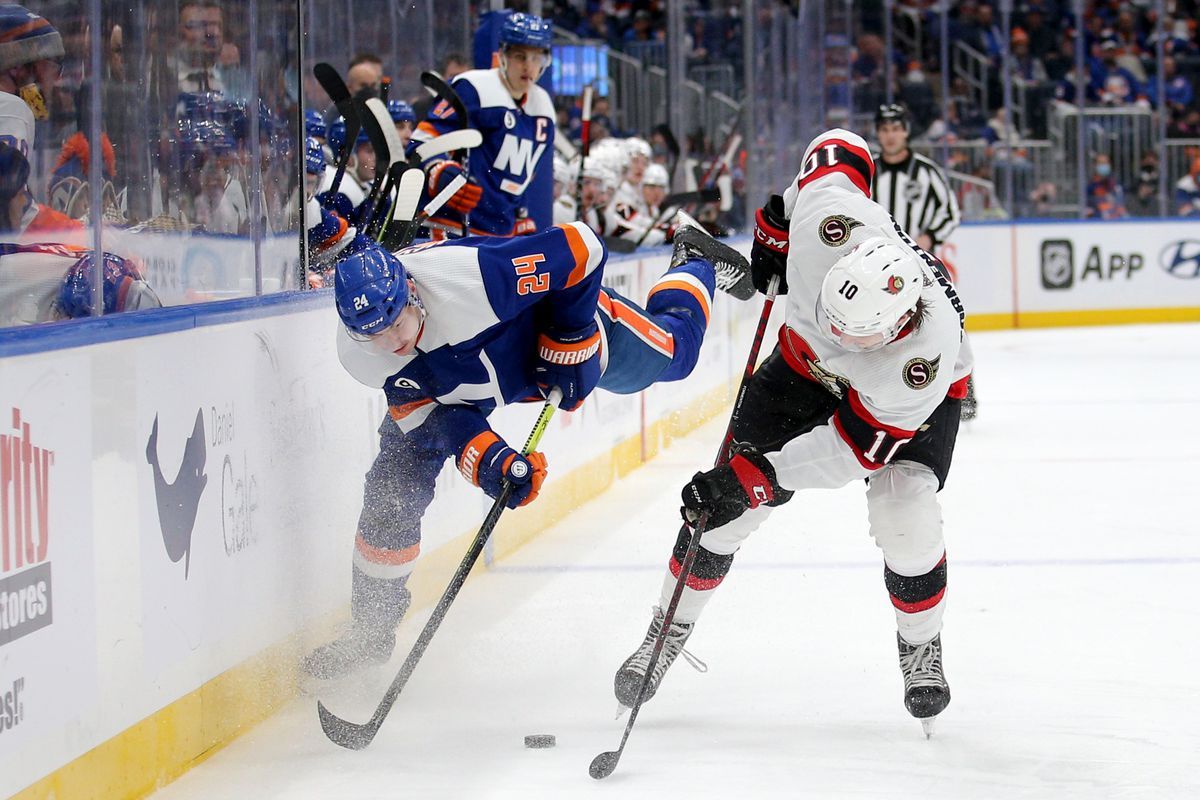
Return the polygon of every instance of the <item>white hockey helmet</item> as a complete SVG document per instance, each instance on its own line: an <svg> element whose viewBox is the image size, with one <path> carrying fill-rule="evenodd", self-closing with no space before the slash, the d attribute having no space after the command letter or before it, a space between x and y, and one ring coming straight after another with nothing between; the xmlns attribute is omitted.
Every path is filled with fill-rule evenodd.
<svg viewBox="0 0 1200 800"><path fill-rule="evenodd" d="M909 249L881 236L872 236L863 241L836 262L823 280L818 303L818 325L829 339L845 349L860 352L874 350L894 340L911 317L923 289L925 274L918 256Z"/></svg>
<svg viewBox="0 0 1200 800"><path fill-rule="evenodd" d="M556 153L553 162L553 179L555 183L569 184L575 180L575 169L563 157Z"/></svg>
<svg viewBox="0 0 1200 800"><path fill-rule="evenodd" d="M612 193L620 185L620 178L607 164L598 159L593 159L589 157L584 166L583 175L584 179L593 179L601 182L606 192Z"/></svg>
<svg viewBox="0 0 1200 800"><path fill-rule="evenodd" d="M669 187L669 177L666 168L659 164L651 163L646 170L642 181L643 186L650 186Z"/></svg>
<svg viewBox="0 0 1200 800"><path fill-rule="evenodd" d="M652 154L652 150L650 144L644 139L637 137L631 137L624 140L623 144L626 158L629 161L638 156L642 156L649 160Z"/></svg>

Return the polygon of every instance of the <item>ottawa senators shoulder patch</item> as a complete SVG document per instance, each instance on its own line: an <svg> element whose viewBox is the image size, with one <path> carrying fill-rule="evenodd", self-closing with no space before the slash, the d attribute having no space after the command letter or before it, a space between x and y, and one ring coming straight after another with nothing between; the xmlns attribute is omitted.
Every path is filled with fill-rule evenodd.
<svg viewBox="0 0 1200 800"><path fill-rule="evenodd" d="M833 215L823 219L818 225L818 235L823 244L832 247L837 247L846 243L850 236L852 229L864 225L859 221L844 215Z"/></svg>
<svg viewBox="0 0 1200 800"><path fill-rule="evenodd" d="M910 389L919 390L925 388L933 383L937 375L940 363L941 355L931 361L920 357L914 358L908 361L903 368L902 375L904 382Z"/></svg>

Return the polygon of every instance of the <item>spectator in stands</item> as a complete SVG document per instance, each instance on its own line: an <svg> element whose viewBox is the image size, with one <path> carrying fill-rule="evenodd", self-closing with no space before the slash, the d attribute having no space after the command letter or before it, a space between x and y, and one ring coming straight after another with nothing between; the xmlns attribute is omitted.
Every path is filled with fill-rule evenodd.
<svg viewBox="0 0 1200 800"><path fill-rule="evenodd" d="M346 86L352 96L366 98L379 96L384 74L383 63L379 56L372 53L359 53L351 61L346 76Z"/></svg>
<svg viewBox="0 0 1200 800"><path fill-rule="evenodd" d="M1128 214L1124 204L1124 190L1113 174L1111 159L1107 154L1100 153L1095 156L1092 175L1087 188L1087 218L1110 219L1126 218Z"/></svg>
<svg viewBox="0 0 1200 800"><path fill-rule="evenodd" d="M950 97L960 136L965 139L978 138L987 123L987 118L977 101L970 91L970 86L964 78L956 77L952 80Z"/></svg>
<svg viewBox="0 0 1200 800"><path fill-rule="evenodd" d="M1020 26L1027 36L1029 51L1032 56L1043 61L1056 49L1057 37L1055 31L1046 24L1046 15L1041 3L1035 2L1030 4L1024 9L1024 13L1020 20Z"/></svg>
<svg viewBox="0 0 1200 800"><path fill-rule="evenodd" d="M1157 152L1151 148L1143 153L1139 166L1136 186L1129 207L1132 216L1158 216L1160 212L1158 198L1158 192L1160 176Z"/></svg>
<svg viewBox="0 0 1200 800"><path fill-rule="evenodd" d="M1075 62L1075 44L1071 31L1066 31L1058 42L1058 47L1052 50L1042 57L1044 67L1050 81L1062 82L1072 70Z"/></svg>
<svg viewBox="0 0 1200 800"><path fill-rule="evenodd" d="M989 58L994 66L999 66L1004 50L1004 38L1002 30L995 22L993 8L987 4L981 4L977 12L977 23L980 40L983 45L983 51Z"/></svg>
<svg viewBox="0 0 1200 800"><path fill-rule="evenodd" d="M854 83L856 97L863 92L870 92L881 94L885 91L884 82L884 67L886 60L885 44L882 38L875 34L864 34L858 38L855 58L852 67L852 79ZM869 108L879 105L882 101L877 98L868 98L860 105Z"/></svg>
<svg viewBox="0 0 1200 800"><path fill-rule="evenodd" d="M1136 77L1128 70L1117 64L1118 50L1116 42L1110 39L1105 41L1099 46L1100 63L1094 67L1088 89L1089 98L1105 106L1119 106L1132 104L1137 100L1141 91L1141 87Z"/></svg>
<svg viewBox="0 0 1200 800"><path fill-rule="evenodd" d="M1188 78L1178 73L1177 62L1173 56L1165 55L1162 63L1166 104L1171 120L1183 115L1194 99L1194 87ZM1152 79L1148 86L1148 95L1156 107L1159 105L1157 96L1158 86L1158 79Z"/></svg>
<svg viewBox="0 0 1200 800"><path fill-rule="evenodd" d="M1194 107L1187 110L1182 117L1171 121L1168 127L1167 138L1200 138L1200 109Z"/></svg>
<svg viewBox="0 0 1200 800"><path fill-rule="evenodd" d="M601 40L611 45L615 45L620 39L616 20L610 16L601 8L596 8L576 30L576 34L584 39Z"/></svg>
<svg viewBox="0 0 1200 800"><path fill-rule="evenodd" d="M1037 85L1048 81L1048 75L1042 61L1030 52L1028 35L1022 28L1013 28L1011 39L1012 43L1011 62L1011 67L1014 77L1030 85Z"/></svg>
<svg viewBox="0 0 1200 800"><path fill-rule="evenodd" d="M177 78L178 91L184 93L209 92L226 93L232 83L244 85L240 71L240 56L235 45L226 46L224 38L224 20L222 7L214 0L187 0L180 8L180 40L178 49L166 59L169 67Z"/></svg>
<svg viewBox="0 0 1200 800"><path fill-rule="evenodd" d="M1191 163L1189 173L1181 178L1175 185L1174 206L1177 216L1190 217L1200 217L1200 158L1196 158Z"/></svg>
<svg viewBox="0 0 1200 800"><path fill-rule="evenodd" d="M634 15L631 27L625 31L623 38L626 43L633 42L647 42L656 40L658 37L652 25L652 14L645 9L637 11Z"/></svg>

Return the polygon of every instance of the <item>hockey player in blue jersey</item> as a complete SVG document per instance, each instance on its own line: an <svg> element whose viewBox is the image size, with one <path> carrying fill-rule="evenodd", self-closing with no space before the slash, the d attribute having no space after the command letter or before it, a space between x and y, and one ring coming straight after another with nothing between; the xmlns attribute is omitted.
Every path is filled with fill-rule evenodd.
<svg viewBox="0 0 1200 800"><path fill-rule="evenodd" d="M467 108L467 126L481 131L483 144L471 151L466 164L442 157L425 165L430 196L434 196L466 168L471 181L452 197L435 222L458 228L466 219L471 234L492 235L526 234L536 230L527 206L526 191L538 169L552 170L556 114L549 94L536 83L550 63L551 24L535 15L514 12L504 20L500 33L499 67L493 69L464 71L451 83ZM453 108L445 101L435 104L413 134L410 150L435 137L464 126Z"/></svg>
<svg viewBox="0 0 1200 800"><path fill-rule="evenodd" d="M368 473L352 559L352 624L343 636L311 653L304 661L305 671L318 678L336 678L363 664L384 662L394 649L396 628L410 603L406 583L420 551L422 515L434 497L435 480L447 459L453 458L464 478L496 498L505 479L515 484L509 507L533 502L546 475L548 461L538 452L524 457L490 428L488 414L503 404L541 399L558 387L563 409L577 409L595 387L629 395L656 383L687 378L697 362L717 285L742 300L755 293L746 260L683 216L669 270L651 288L644 309L601 284L607 253L596 233L579 221L522 237L475 237L417 245L393 254L368 241L336 265L335 298L342 323L337 348L343 365L360 383L384 389L390 410L380 429L380 451Z"/></svg>

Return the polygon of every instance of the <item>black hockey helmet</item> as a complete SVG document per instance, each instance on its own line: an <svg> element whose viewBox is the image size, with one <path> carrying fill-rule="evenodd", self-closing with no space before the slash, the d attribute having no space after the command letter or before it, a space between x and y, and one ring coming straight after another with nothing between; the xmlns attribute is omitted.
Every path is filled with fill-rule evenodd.
<svg viewBox="0 0 1200 800"><path fill-rule="evenodd" d="M910 131L910 118L907 108L901 103L882 104L878 109L875 116L875 125L877 129L881 125L887 122L897 122L903 125L906 131Z"/></svg>

